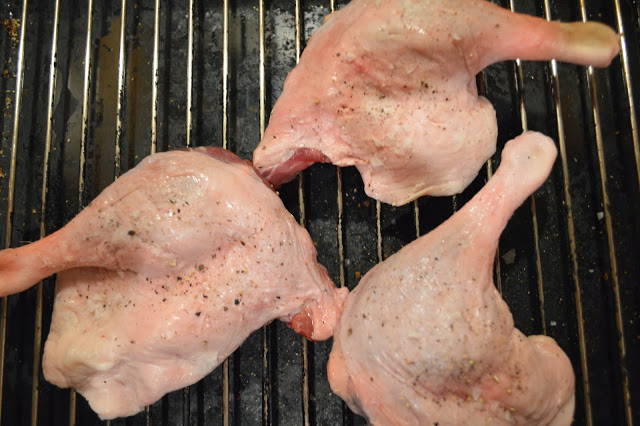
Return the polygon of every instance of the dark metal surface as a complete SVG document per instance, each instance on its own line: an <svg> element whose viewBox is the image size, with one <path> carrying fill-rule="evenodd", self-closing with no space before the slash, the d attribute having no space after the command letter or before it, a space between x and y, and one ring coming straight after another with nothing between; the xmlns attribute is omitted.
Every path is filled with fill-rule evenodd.
<svg viewBox="0 0 640 426"><path fill-rule="evenodd" d="M498 165L503 144L526 128L547 133L558 143L561 154L547 183L515 213L501 239L495 280L514 315L516 326L526 334L545 333L555 338L571 359L576 375L576 424L631 424L640 420L640 165L636 106L640 103L640 33L637 0L501 0L501 6L562 21L594 19L624 30L624 51L607 70L597 70L559 63L506 62L490 67L478 77L480 90L495 106L499 123L498 153L465 192L453 198L423 198L404 207L380 206L366 196L357 171L316 164L279 192L286 206L307 228L333 281L352 289L371 267L417 237L434 228L472 197ZM249 160L285 78L308 39L334 5L331 0L225 0L211 1L127 0L100 2L85 0L63 2L10 0L0 3L0 44L2 107L0 118L0 248L19 246L59 229L113 180L150 153L192 145L225 146ZM220 367L191 388L171 393L139 415L110 422L115 425L178 425L187 424L362 425L363 419L352 414L331 391L324 372L332 342L305 343L282 323L274 323L255 333ZM3 300L0 322L1 390L0 421L6 425L101 424L82 397L46 383L40 368L40 355L50 323L55 283L49 277L42 285Z"/></svg>

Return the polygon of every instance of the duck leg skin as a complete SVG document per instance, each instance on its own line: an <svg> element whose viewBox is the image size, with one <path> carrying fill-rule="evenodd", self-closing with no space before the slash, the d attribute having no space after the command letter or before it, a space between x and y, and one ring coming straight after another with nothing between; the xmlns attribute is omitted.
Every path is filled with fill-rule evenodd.
<svg viewBox="0 0 640 426"><path fill-rule="evenodd" d="M368 272L348 298L342 316L334 333L334 345L328 364L328 377L333 390L345 400L352 410L363 415L374 425L485 425L490 418L492 425L567 425L571 423L574 407L574 375L569 359L551 338L544 336L525 336L515 328L510 311L494 287L492 267L499 237L516 208L543 183L550 171L557 154L554 142L539 133L529 132L507 143L497 172L474 198L439 227L411 243Z"/></svg>

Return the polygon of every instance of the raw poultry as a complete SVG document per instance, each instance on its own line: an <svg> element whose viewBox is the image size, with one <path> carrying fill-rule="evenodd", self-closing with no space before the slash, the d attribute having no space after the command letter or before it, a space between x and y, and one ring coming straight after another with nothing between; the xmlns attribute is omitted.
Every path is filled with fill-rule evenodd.
<svg viewBox="0 0 640 426"><path fill-rule="evenodd" d="M282 93L274 107L264 137L254 152L254 165L276 187L292 179L296 173L315 162L323 161L342 166L356 165L363 178L367 194L384 202L400 205L424 195L452 195L464 189L495 150L497 131L495 112L487 100L477 94L475 77L486 66L505 59L542 60L556 59L580 64L607 65L619 50L618 37L610 28L598 23L560 23L511 12L483 0L354 0L342 9L329 16L326 23L312 36L298 64L287 77Z"/></svg>
<svg viewBox="0 0 640 426"><path fill-rule="evenodd" d="M334 345L328 365L328 376L333 390L344 399L352 410L365 416L372 425L567 425L571 423L574 407L574 375L570 361L553 339L545 336L525 336L515 328L510 311L494 287L492 266L499 238L514 210L539 187L549 174L557 153L554 142L539 133L526 133L506 144L498 170L481 191L459 211L433 231L411 243L367 273L347 299L342 317L334 333Z"/></svg>
<svg viewBox="0 0 640 426"><path fill-rule="evenodd" d="M167 393L198 381L228 357L251 332L279 317L299 333L316 340L330 337L340 313L347 290L336 290L325 269L316 262L316 251L307 232L295 222L273 190L264 183L249 163L219 148L201 148L151 155L112 184L63 229L39 241L19 248L0 251L0 294L5 295L24 290L49 275L59 272L50 332L44 349L43 368L46 380L61 387L75 387L103 419L135 414Z"/></svg>

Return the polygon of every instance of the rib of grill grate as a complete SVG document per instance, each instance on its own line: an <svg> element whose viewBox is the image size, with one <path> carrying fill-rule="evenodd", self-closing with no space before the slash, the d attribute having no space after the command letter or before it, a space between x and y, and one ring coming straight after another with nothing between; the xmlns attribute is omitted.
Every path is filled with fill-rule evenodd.
<svg viewBox="0 0 640 426"><path fill-rule="evenodd" d="M478 76L480 90L496 107L500 130L497 155L464 193L448 198L424 198L400 208L382 205L366 197L359 175L352 169L316 164L279 192L288 208L308 230L317 245L320 259L338 286L354 287L363 273L407 243L435 227L473 196L495 169L503 143L527 128L547 133L557 141L560 155L550 179L515 215L503 235L497 255L495 282L513 312L516 326L527 334L547 333L556 339L572 360L576 374L576 424L632 424L640 418L640 190L640 152L636 111L640 70L640 33L637 2L629 0L500 0L500 6L550 19L573 20L598 19L623 32L621 55L608 70L600 70L557 63L506 62L491 67ZM61 227L120 174L151 153L192 145L225 146L244 158L251 158L288 71L295 65L308 38L326 14L345 3L331 0L264 0L176 1L162 0L78 1L10 0L0 5L4 29L0 29L0 50L3 62L0 164L0 240L9 248L37 239ZM352 414L330 390L324 370L332 342L306 343L279 322L256 332L228 361L199 383L169 395L135 417L110 423L133 425L256 425L362 425L365 420ZM54 292L54 279L48 279L31 290L2 300L0 307L0 422L7 425L100 424L82 397L48 384L41 375L40 356L49 328Z"/></svg>

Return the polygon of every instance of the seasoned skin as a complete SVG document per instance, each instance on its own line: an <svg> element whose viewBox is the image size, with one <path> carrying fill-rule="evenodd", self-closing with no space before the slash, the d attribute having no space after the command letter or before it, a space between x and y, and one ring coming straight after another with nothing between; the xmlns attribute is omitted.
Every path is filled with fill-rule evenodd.
<svg viewBox="0 0 640 426"><path fill-rule="evenodd" d="M289 323L297 332L316 340L330 337L341 310L347 290L337 290L323 267L316 262L316 251L307 232L295 222L273 190L266 185L252 167L232 154L216 147L159 153L149 157L112 184L63 229L33 244L0 252L0 290L4 296L27 288L46 276L59 272L51 329L44 349L43 368L46 380L61 387L73 387L86 397L94 410L105 419L135 414L167 393L198 381L232 353L252 331L277 318Z"/></svg>
<svg viewBox="0 0 640 426"><path fill-rule="evenodd" d="M437 228L408 245L368 272L347 299L343 314L334 333L334 344L328 365L328 376L333 390L344 399L353 410L365 416L372 425L477 425L481 424L566 425L571 423L574 407L574 375L569 359L551 338L544 336L525 336L515 328L509 309L494 287L492 267L499 236L513 212L548 176L557 153L553 142L541 134L526 133L507 143L503 152L501 165L483 189L459 211Z"/></svg>
<svg viewBox="0 0 640 426"><path fill-rule="evenodd" d="M574 63L606 66L618 52L618 38L610 28L598 23L559 23L514 13L483 0L354 0L333 15L314 33L296 66L286 79L282 93L275 105L263 138L253 155L255 167L276 187L292 179L296 173L317 161L326 161L341 166L356 165L363 178L367 194L383 202L400 205L424 195L451 195L462 191L473 179L481 167L495 151L497 124L493 108L485 98L478 96L474 76L489 64L507 59L546 60L553 58Z"/></svg>

